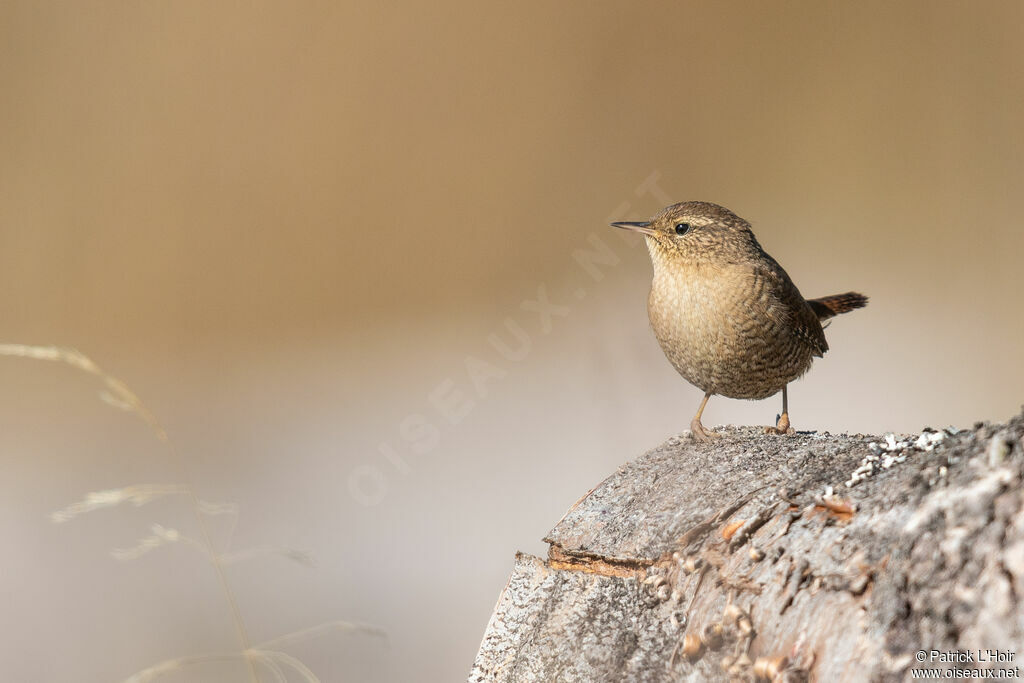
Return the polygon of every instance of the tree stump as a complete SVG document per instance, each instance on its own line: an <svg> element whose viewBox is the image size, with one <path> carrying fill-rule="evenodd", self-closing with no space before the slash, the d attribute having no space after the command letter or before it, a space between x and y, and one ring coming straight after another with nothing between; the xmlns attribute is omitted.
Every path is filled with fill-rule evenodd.
<svg viewBox="0 0 1024 683"><path fill-rule="evenodd" d="M754 428L723 428L724 438L709 445L678 436L622 467L575 503L544 540L550 545L547 560L520 554L490 620L469 681L682 681L750 680L891 681L923 676L917 669L938 670L936 677L981 677L983 669L1004 669L1010 678L1024 653L1024 524L1024 413L1004 425L978 424L971 430L948 429L901 437L800 433L789 437L769 436Z"/></svg>

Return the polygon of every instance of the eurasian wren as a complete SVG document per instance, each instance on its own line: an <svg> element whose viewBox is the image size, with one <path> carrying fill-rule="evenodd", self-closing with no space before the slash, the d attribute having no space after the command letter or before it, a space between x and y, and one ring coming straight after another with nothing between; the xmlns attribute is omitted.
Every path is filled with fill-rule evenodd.
<svg viewBox="0 0 1024 683"><path fill-rule="evenodd" d="M821 357L828 349L821 321L866 305L868 298L856 292L805 300L782 267L760 247L748 222L723 207L707 202L687 202L671 205L646 222L616 222L611 225L644 234L655 272L647 306L653 330L668 360L687 381L706 393L691 424L691 433L704 442L721 435L705 430L700 417L712 394L741 399L763 399L782 391L783 407L775 427L766 428L770 433L793 433L789 423L787 385L809 370L814 357Z"/></svg>

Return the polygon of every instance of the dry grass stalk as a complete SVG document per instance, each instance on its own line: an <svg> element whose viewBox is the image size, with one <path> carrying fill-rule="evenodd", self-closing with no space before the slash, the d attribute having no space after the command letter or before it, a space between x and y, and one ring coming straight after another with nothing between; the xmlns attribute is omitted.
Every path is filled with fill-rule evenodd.
<svg viewBox="0 0 1024 683"><path fill-rule="evenodd" d="M382 629L344 621L334 621L289 633L255 647L251 646L237 602L223 570L225 564L272 554L282 555L301 564L312 565L312 558L308 553L285 547L265 546L229 553L216 551L206 520L207 516L228 515L233 517L225 546L230 543L239 514L237 505L230 503L216 503L200 500L191 486L174 484L140 484L88 493L82 500L50 514L51 522L63 523L88 512L129 503L138 507L165 496L182 495L187 497L200 527L202 540L185 537L175 529L152 524L151 535L142 539L133 548L112 550L112 555L119 560L135 559L157 547L182 542L203 551L214 567L237 629L242 647L239 652L187 656L169 659L139 671L126 679L124 683L147 683L169 673L206 662L242 659L248 664L251 681L257 682L256 665L263 666L279 683L287 683L286 669L294 672L308 683L319 683L319 679L305 664L278 648L332 631L361 632L379 636L386 635ZM98 378L104 386L99 395L106 403L140 418L151 428L157 439L168 446L173 457L176 453L162 424L125 383L105 371L91 359L73 348L16 344L0 344L0 355L63 363Z"/></svg>

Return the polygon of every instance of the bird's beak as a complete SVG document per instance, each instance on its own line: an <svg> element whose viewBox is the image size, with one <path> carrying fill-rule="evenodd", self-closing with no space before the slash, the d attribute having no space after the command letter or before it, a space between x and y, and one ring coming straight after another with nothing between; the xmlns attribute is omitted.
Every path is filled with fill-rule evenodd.
<svg viewBox="0 0 1024 683"><path fill-rule="evenodd" d="M611 223L611 226L636 232L651 236L656 235L655 230L650 227L651 223L649 222L633 222L624 221L620 222L615 222Z"/></svg>

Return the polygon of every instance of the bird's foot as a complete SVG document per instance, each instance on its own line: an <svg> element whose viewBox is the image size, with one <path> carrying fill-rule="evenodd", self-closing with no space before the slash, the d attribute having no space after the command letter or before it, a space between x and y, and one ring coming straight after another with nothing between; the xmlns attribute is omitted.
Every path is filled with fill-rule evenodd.
<svg viewBox="0 0 1024 683"><path fill-rule="evenodd" d="M790 435L795 434L795 430L791 426L789 420L788 413L783 413L777 420L776 426L772 427L764 427L765 434L786 435Z"/></svg>
<svg viewBox="0 0 1024 683"><path fill-rule="evenodd" d="M709 431L703 426L699 420L696 419L691 422L691 434L695 440L706 443L710 443L722 437L720 433Z"/></svg>

